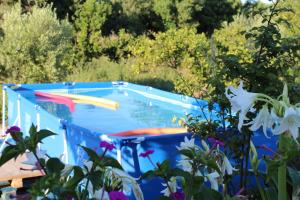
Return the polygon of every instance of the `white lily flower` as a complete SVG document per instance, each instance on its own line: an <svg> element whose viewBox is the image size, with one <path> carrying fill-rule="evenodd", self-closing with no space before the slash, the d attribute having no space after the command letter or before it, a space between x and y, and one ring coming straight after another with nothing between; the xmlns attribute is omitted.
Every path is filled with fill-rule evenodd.
<svg viewBox="0 0 300 200"><path fill-rule="evenodd" d="M222 172L224 175L226 171L228 173L226 174L232 175L233 171L234 171L238 170L233 167L232 166L230 162L226 156L224 156L222 165L221 170L222 168Z"/></svg>
<svg viewBox="0 0 300 200"><path fill-rule="evenodd" d="M181 159L178 161L177 162L177 166L181 168L183 170L190 173L192 172L192 161L187 157L183 155L181 155Z"/></svg>
<svg viewBox="0 0 300 200"><path fill-rule="evenodd" d="M271 115L267 106L268 105L264 105L262 109L260 110L258 114L252 122L249 123L252 124L250 128L251 131L255 131L259 129L262 125L263 128L263 131L266 137L269 138L270 138L267 134L267 129L272 127L275 121L274 122L274 117Z"/></svg>
<svg viewBox="0 0 300 200"><path fill-rule="evenodd" d="M243 89L243 82L241 81L239 86L237 87L239 88L235 88L231 86L226 88L225 94L227 98L228 98L230 102L232 107L232 111L236 113L239 112L239 119L238 128L240 132L243 125L245 119L247 119L246 115L249 110L253 107L253 104L255 100L258 95L258 93L254 93L248 92L247 91ZM231 93L228 92L230 91Z"/></svg>
<svg viewBox="0 0 300 200"><path fill-rule="evenodd" d="M287 131L289 131L295 140L297 141L297 139L299 135L300 119L300 115L294 108L290 107L285 110L284 117L280 119L279 126L278 126L273 130L273 134L276 135L282 134L283 133Z"/></svg>
<svg viewBox="0 0 300 200"><path fill-rule="evenodd" d="M202 147L203 147L205 152L209 152L210 150L209 145L203 140L201 140Z"/></svg>
<svg viewBox="0 0 300 200"><path fill-rule="evenodd" d="M183 155L181 155L181 159L178 161L177 162L177 166L181 168L183 170L187 172L191 173L193 172L192 163L193 161L189 159L189 158ZM201 172L200 171L199 169L195 174L197 176L203 176Z"/></svg>
<svg viewBox="0 0 300 200"><path fill-rule="evenodd" d="M168 188L166 183L162 183L163 186L166 187L165 189L160 192L165 196L169 197L171 193L173 193L177 191L177 184L176 177L171 177L170 182L169 180L168 184L170 188L170 189ZM172 191L169 190L171 189Z"/></svg>
<svg viewBox="0 0 300 200"><path fill-rule="evenodd" d="M180 142L180 146L176 148L179 150L187 149L191 149L196 148L195 141L195 140L196 139L192 138L189 140L185 135L184 142Z"/></svg>
<svg viewBox="0 0 300 200"><path fill-rule="evenodd" d="M218 191L218 180L217 180L220 176L218 172L215 171L215 172L208 174L206 176L210 182L211 186L211 189L213 189L217 191Z"/></svg>
<svg viewBox="0 0 300 200"><path fill-rule="evenodd" d="M139 185L134 178L125 172L121 170L116 168L112 168L112 173L121 180L123 187L124 192L126 193L130 193L131 191L130 185L131 187L132 185L132 189L136 199L138 200L142 200L144 199L143 194Z"/></svg>

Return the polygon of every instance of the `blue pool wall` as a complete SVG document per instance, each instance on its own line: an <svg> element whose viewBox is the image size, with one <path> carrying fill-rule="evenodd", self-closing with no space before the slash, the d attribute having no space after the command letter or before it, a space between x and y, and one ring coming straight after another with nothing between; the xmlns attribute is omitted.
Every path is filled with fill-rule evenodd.
<svg viewBox="0 0 300 200"><path fill-rule="evenodd" d="M192 135L185 133L174 135L168 135L147 137L137 138L127 137L123 138L111 137L98 132L94 132L56 117L25 98L18 92L28 90L67 90L77 90L89 88L101 88L122 87L133 90L146 93L150 95L156 95L160 97L175 100L182 103L191 105L192 108L196 110L201 106L208 105L205 101L192 98L187 96L170 93L161 90L146 86L142 86L125 82L101 82L97 83L60 83L38 84L4 85L4 88L8 97L8 126L18 125L26 135L28 132L31 124L37 125L41 129L48 129L58 134L45 139L43 144L41 144L41 149L47 150L47 153L51 156L59 157L64 153L64 162L71 164L82 165L87 156L78 145L82 145L92 148L98 148L101 137L109 140L117 146L121 152L122 158L121 162L124 169L132 175L138 177L144 172L152 168L151 164L145 159L138 156L141 152L151 149L156 150L152 157L154 162L161 162L166 159L171 159L171 165L175 166L178 159L176 148L183 141L185 136L189 137ZM159 195L159 191L162 189L161 180L156 179L144 182L141 184L144 194L147 194L145 199L150 200L154 199ZM273 149L276 149L276 137L266 138L261 131L254 132L254 139L255 145L266 144ZM259 155L270 153L263 150L258 150ZM117 158L117 151L112 151L110 155ZM265 169L265 166L261 166L261 169Z"/></svg>

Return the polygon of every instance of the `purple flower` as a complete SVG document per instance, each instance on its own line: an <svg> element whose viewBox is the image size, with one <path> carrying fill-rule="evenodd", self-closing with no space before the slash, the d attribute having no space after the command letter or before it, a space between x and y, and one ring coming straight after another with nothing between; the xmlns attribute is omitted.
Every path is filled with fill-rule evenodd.
<svg viewBox="0 0 300 200"><path fill-rule="evenodd" d="M109 194L109 199L112 200L129 200L124 194L123 192L117 191L111 191Z"/></svg>
<svg viewBox="0 0 300 200"><path fill-rule="evenodd" d="M185 195L184 192L173 192L175 193L171 193L169 197L173 200L184 200L185 199Z"/></svg>
<svg viewBox="0 0 300 200"><path fill-rule="evenodd" d="M146 152L138 154L140 155L138 156L145 158L154 153L154 150L147 150Z"/></svg>
<svg viewBox="0 0 300 200"><path fill-rule="evenodd" d="M19 132L21 131L19 127L17 126L13 126L11 127L6 130L6 134L12 133Z"/></svg>
<svg viewBox="0 0 300 200"><path fill-rule="evenodd" d="M111 151L112 150L116 148L114 145L105 141L101 141L99 145L99 146L107 149Z"/></svg>
<svg viewBox="0 0 300 200"><path fill-rule="evenodd" d="M67 193L66 200L72 200L73 199L72 195L68 194Z"/></svg>
<svg viewBox="0 0 300 200"><path fill-rule="evenodd" d="M218 145L223 147L224 146L224 142L221 141L212 137L210 137L209 136L208 141L214 145L212 146L217 146Z"/></svg>

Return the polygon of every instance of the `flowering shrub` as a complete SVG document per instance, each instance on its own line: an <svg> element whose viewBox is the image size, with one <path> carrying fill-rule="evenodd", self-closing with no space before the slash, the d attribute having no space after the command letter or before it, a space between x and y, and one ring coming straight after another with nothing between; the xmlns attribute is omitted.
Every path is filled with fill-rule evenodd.
<svg viewBox="0 0 300 200"><path fill-rule="evenodd" d="M135 179L123 171L122 167L115 159L106 156L106 153L115 149L115 146L105 141L101 141L99 145L103 150L101 155L99 155L93 150L87 147L81 146L87 154L89 158L82 167L66 165L58 158L54 158L47 155L45 151L39 150L38 145L45 138L56 134L47 130L37 131L36 127L32 125L29 132L29 136L24 137L19 127L14 126L9 128L6 132L6 134L10 134L13 140L13 144L8 142L0 158L0 166L12 158L16 158L20 155L25 154L26 159L25 164L34 165L33 169L29 169L21 168L21 170L39 170L45 175L34 183L29 190L30 198L34 199L38 198L63 199L87 199L91 198L103 200L124 200L128 199L123 192L130 193L132 189L136 199L141 200L143 199L143 195Z"/></svg>
<svg viewBox="0 0 300 200"><path fill-rule="evenodd" d="M195 145L195 138L188 139L186 136L183 141L177 148L182 158L177 163L178 168L171 168L168 160L161 163L154 164L150 155L155 153L152 149L140 154L140 157L147 158L152 165L154 169L145 173L142 178L150 178L154 176L158 176L164 180L163 186L165 186L165 189L161 191L165 199L179 200L182 199L201 199L205 196L209 199L222 199L222 194L217 192L222 191L226 194L226 188L223 184L224 177L228 175L231 176L236 170L231 164L225 154L219 148L225 145L221 141L210 138L212 145L207 144L203 139L201 142L201 146Z"/></svg>
<svg viewBox="0 0 300 200"><path fill-rule="evenodd" d="M277 152L275 154L271 159L266 157L263 159L267 165L267 180L269 183L271 178L275 178L275 185L277 185L278 193L278 199L282 200L287 199L287 164L295 158L300 155L299 140L300 114L300 104L291 104L288 95L287 85L285 85L282 94L276 99L261 93L250 93L243 89L243 82L241 82L238 88L230 87L227 88L225 93L231 104L233 112L239 112L239 119L238 128L241 132L243 126L248 126L251 131L256 131L262 127L262 129L266 137L270 137L267 134L267 130L270 129L274 135L279 135L279 140ZM250 146L251 164L255 175L258 176L258 165L263 160L259 160L255 147L251 141ZM292 178L293 184L292 184L294 192L292 193L293 198L299 197L298 180L296 183L295 178ZM263 199L268 199L268 194L260 186L259 180L257 182L262 200ZM296 173L295 169L289 168L289 173L295 175ZM251 112L255 112L257 110L255 117L250 117Z"/></svg>

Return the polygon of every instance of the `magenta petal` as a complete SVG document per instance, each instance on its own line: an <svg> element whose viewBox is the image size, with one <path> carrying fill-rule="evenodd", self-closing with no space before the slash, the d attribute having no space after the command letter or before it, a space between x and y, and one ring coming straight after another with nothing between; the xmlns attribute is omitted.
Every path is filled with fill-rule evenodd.
<svg viewBox="0 0 300 200"><path fill-rule="evenodd" d="M6 130L6 134L18 132L22 131L21 130L18 126L13 126L11 127Z"/></svg>
<svg viewBox="0 0 300 200"><path fill-rule="evenodd" d="M154 153L154 150L147 150L147 151L139 154L139 156L144 158Z"/></svg>
<svg viewBox="0 0 300 200"><path fill-rule="evenodd" d="M173 200L185 200L185 194L182 192L173 192L175 193L171 193L169 197Z"/></svg>
<svg viewBox="0 0 300 200"><path fill-rule="evenodd" d="M224 142L221 141L212 137L210 137L209 136L208 141L214 145L224 146Z"/></svg>
<svg viewBox="0 0 300 200"><path fill-rule="evenodd" d="M105 141L101 141L99 145L99 146L107 149L111 151L112 150L116 148L113 144L110 143Z"/></svg>
<svg viewBox="0 0 300 200"><path fill-rule="evenodd" d="M109 196L110 200L129 200L124 194L123 192L117 191L111 191L109 194Z"/></svg>

